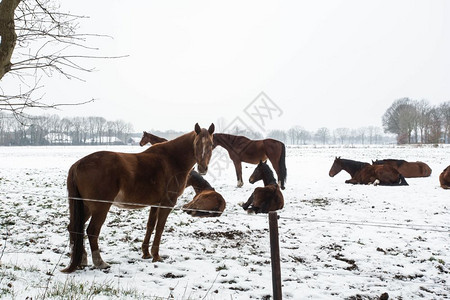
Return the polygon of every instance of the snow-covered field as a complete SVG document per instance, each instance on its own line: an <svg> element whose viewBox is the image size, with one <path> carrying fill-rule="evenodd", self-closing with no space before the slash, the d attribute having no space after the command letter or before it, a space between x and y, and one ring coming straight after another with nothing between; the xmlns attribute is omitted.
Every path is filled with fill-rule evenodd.
<svg viewBox="0 0 450 300"><path fill-rule="evenodd" d="M245 187L237 189L233 165L218 159L222 152L215 150L207 179L227 201L225 213L219 218L194 218L179 210L174 210L167 222L160 249L165 261L156 263L141 258L141 243L145 233L148 209L128 211L112 207L101 233L100 244L104 260L111 264L111 269L104 271L89 268L67 275L58 271L69 263L67 226L68 216L65 181L67 171L72 163L87 154L100 150L139 152L144 149L137 146L104 147L0 147L0 298L9 299L85 299L134 298L191 299L270 299L272 292L269 235L267 215L247 215L238 204L247 200L253 189L263 183L252 185L246 181L255 166L244 164ZM288 180L284 191L285 207L279 213L279 226L283 299L376 299L386 291L392 299L450 299L450 191L440 189L438 178L441 171L450 164L449 147L396 147L392 146L350 147L305 147L287 148ZM350 177L345 171L332 178L327 175L335 156L369 162L373 159L394 158L427 162L434 172L429 178L407 179L409 186L396 187L349 185L343 182ZM178 201L177 208L193 198L193 190L189 187Z"/></svg>

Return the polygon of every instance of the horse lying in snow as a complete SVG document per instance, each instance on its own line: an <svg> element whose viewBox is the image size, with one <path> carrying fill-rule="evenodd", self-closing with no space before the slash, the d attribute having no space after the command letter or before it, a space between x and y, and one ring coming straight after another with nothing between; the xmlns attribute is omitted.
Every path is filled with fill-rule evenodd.
<svg viewBox="0 0 450 300"><path fill-rule="evenodd" d="M253 184L254 183L262 179L264 183L264 187L257 187L249 198L247 202L242 206L244 210L249 212L260 213L267 213L271 211L275 211L284 208L284 198L281 192L280 187L274 177L272 171L268 165L264 162L260 161L260 162L250 177L249 182Z"/></svg>

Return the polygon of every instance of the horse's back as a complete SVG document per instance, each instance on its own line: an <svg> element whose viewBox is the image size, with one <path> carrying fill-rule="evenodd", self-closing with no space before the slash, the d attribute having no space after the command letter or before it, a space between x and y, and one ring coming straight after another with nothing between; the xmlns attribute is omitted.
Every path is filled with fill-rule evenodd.
<svg viewBox="0 0 450 300"><path fill-rule="evenodd" d="M268 207L268 211L262 211L264 212L273 211L284 208L284 198L282 194L278 185L276 184L271 184L264 187L258 187L254 189L253 196L254 196L253 203L253 207Z"/></svg>
<svg viewBox="0 0 450 300"><path fill-rule="evenodd" d="M217 192L213 190L206 190L196 195L192 201L188 203L183 206L187 213L193 216L204 217L211 217L220 216L224 210L226 206L226 202L222 195Z"/></svg>
<svg viewBox="0 0 450 300"><path fill-rule="evenodd" d="M442 188L446 189L450 189L450 166L446 167L441 173L439 177L440 185Z"/></svg>
<svg viewBox="0 0 450 300"><path fill-rule="evenodd" d="M72 172L74 180L80 194L83 198L113 201L116 205L126 208L139 208L134 205L130 206L124 203L148 204L161 200L159 196L163 194L168 185L167 181L164 176L168 167L163 155L156 153L140 152L142 153L124 153L108 151L100 151L85 156L74 164L69 172Z"/></svg>

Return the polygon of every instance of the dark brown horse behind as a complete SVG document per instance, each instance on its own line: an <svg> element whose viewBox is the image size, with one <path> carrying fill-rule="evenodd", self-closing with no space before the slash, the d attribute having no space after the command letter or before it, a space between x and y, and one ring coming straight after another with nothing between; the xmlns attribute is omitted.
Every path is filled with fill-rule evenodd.
<svg viewBox="0 0 450 300"><path fill-rule="evenodd" d="M101 259L98 243L99 234L111 205L129 209L143 208L147 206L153 205L150 210L145 237L142 246L143 258L153 257L153 261L160 261L159 248L160 242L167 218L178 197L184 190L188 174L196 163L200 173L206 173L212 152L214 125L210 126L208 130L202 129L196 123L194 131L181 136L171 141L155 145L140 153L133 154L102 151L91 154L74 163L68 172L67 183L69 200L70 222L68 227L72 249L70 265L62 272L72 272L81 266L87 265L87 256L84 246L84 224L90 218L87 234L89 240L94 266L98 268L107 268L108 264ZM150 237L156 225L156 230L150 255L149 246Z"/></svg>
<svg viewBox="0 0 450 300"><path fill-rule="evenodd" d="M230 158L233 162L235 167L237 179L237 186L241 188L243 184L242 173L242 162L253 164L257 164L261 161L265 161L269 159L278 177L278 182L282 189L284 189L287 173L285 158L285 145L281 142L273 139L255 140L251 140L246 137L220 133L216 133L213 138L214 142L214 147L221 146L227 150Z"/></svg>
<svg viewBox="0 0 450 300"><path fill-rule="evenodd" d="M416 162L409 162L404 160L390 159L386 159L382 160L371 161L373 165L389 165L393 167L399 171L403 176L407 178L420 177L426 177L430 176L432 171L430 167L426 163L418 161Z"/></svg>
<svg viewBox="0 0 450 300"><path fill-rule="evenodd" d="M253 184L254 183L262 179L265 187L257 187L251 195L246 203L241 207L249 212L262 213L266 213L280 209L284 208L284 198L281 192L280 188L275 179L272 171L268 165L264 162L260 161L260 162L250 177L249 182Z"/></svg>
<svg viewBox="0 0 450 300"><path fill-rule="evenodd" d="M345 159L341 159L340 157L336 157L332 166L329 172L329 176L333 177L342 170L346 171L351 175L351 179L345 181L345 183L356 184L363 184L386 185L394 186L403 185L408 185L403 175L401 174L394 168L389 165L372 165L368 163Z"/></svg>
<svg viewBox="0 0 450 300"><path fill-rule="evenodd" d="M146 145L148 143L152 144L152 145L160 143L167 141L167 139L154 135L145 131L144 130L143 135L139 144L142 146Z"/></svg>
<svg viewBox="0 0 450 300"><path fill-rule="evenodd" d="M187 180L186 187L191 186L196 193L192 201L184 205L183 208L185 212L195 217L219 217L222 213L226 207L226 203L224 199L220 193L216 192L214 188L196 171L192 170L189 175Z"/></svg>
<svg viewBox="0 0 450 300"><path fill-rule="evenodd" d="M441 173L439 177L440 185L442 188L446 189L450 189L450 166L446 167Z"/></svg>

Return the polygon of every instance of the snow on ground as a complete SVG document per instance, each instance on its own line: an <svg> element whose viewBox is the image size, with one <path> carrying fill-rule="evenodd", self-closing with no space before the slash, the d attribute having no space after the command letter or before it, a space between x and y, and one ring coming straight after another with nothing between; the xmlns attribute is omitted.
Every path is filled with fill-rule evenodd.
<svg viewBox="0 0 450 300"><path fill-rule="evenodd" d="M0 298L8 299L43 298L50 299L83 298L82 289L94 299L125 298L205 299L270 299L272 292L269 235L267 215L247 215L238 204L247 200L254 188L263 183L249 184L248 177L254 169L253 165L244 164L244 188L237 188L233 164L219 159L222 152L216 149L206 178L227 201L225 213L219 218L195 218L175 209L168 219L160 248L164 261L156 263L141 258L141 247L149 209L129 211L112 207L101 233L100 244L104 260L111 264L111 269L104 271L89 268L67 275L58 271L69 263L67 226L68 216L65 181L69 166L83 156L98 150L139 152L144 149L137 146L82 147L56 147L0 147ZM285 207L279 213L279 226L283 299L376 299L386 291L392 299L444 299L450 297L450 192L440 188L438 178L441 171L450 164L449 147L399 147L395 146L347 147L320 147L307 146L287 148L288 180L284 191ZM395 187L349 185L343 182L350 177L343 171L332 179L327 175L335 156L369 162L373 159L393 158L427 162L433 170L431 177L407 179L409 186ZM194 191L189 187L178 201L178 207L192 199Z"/></svg>

